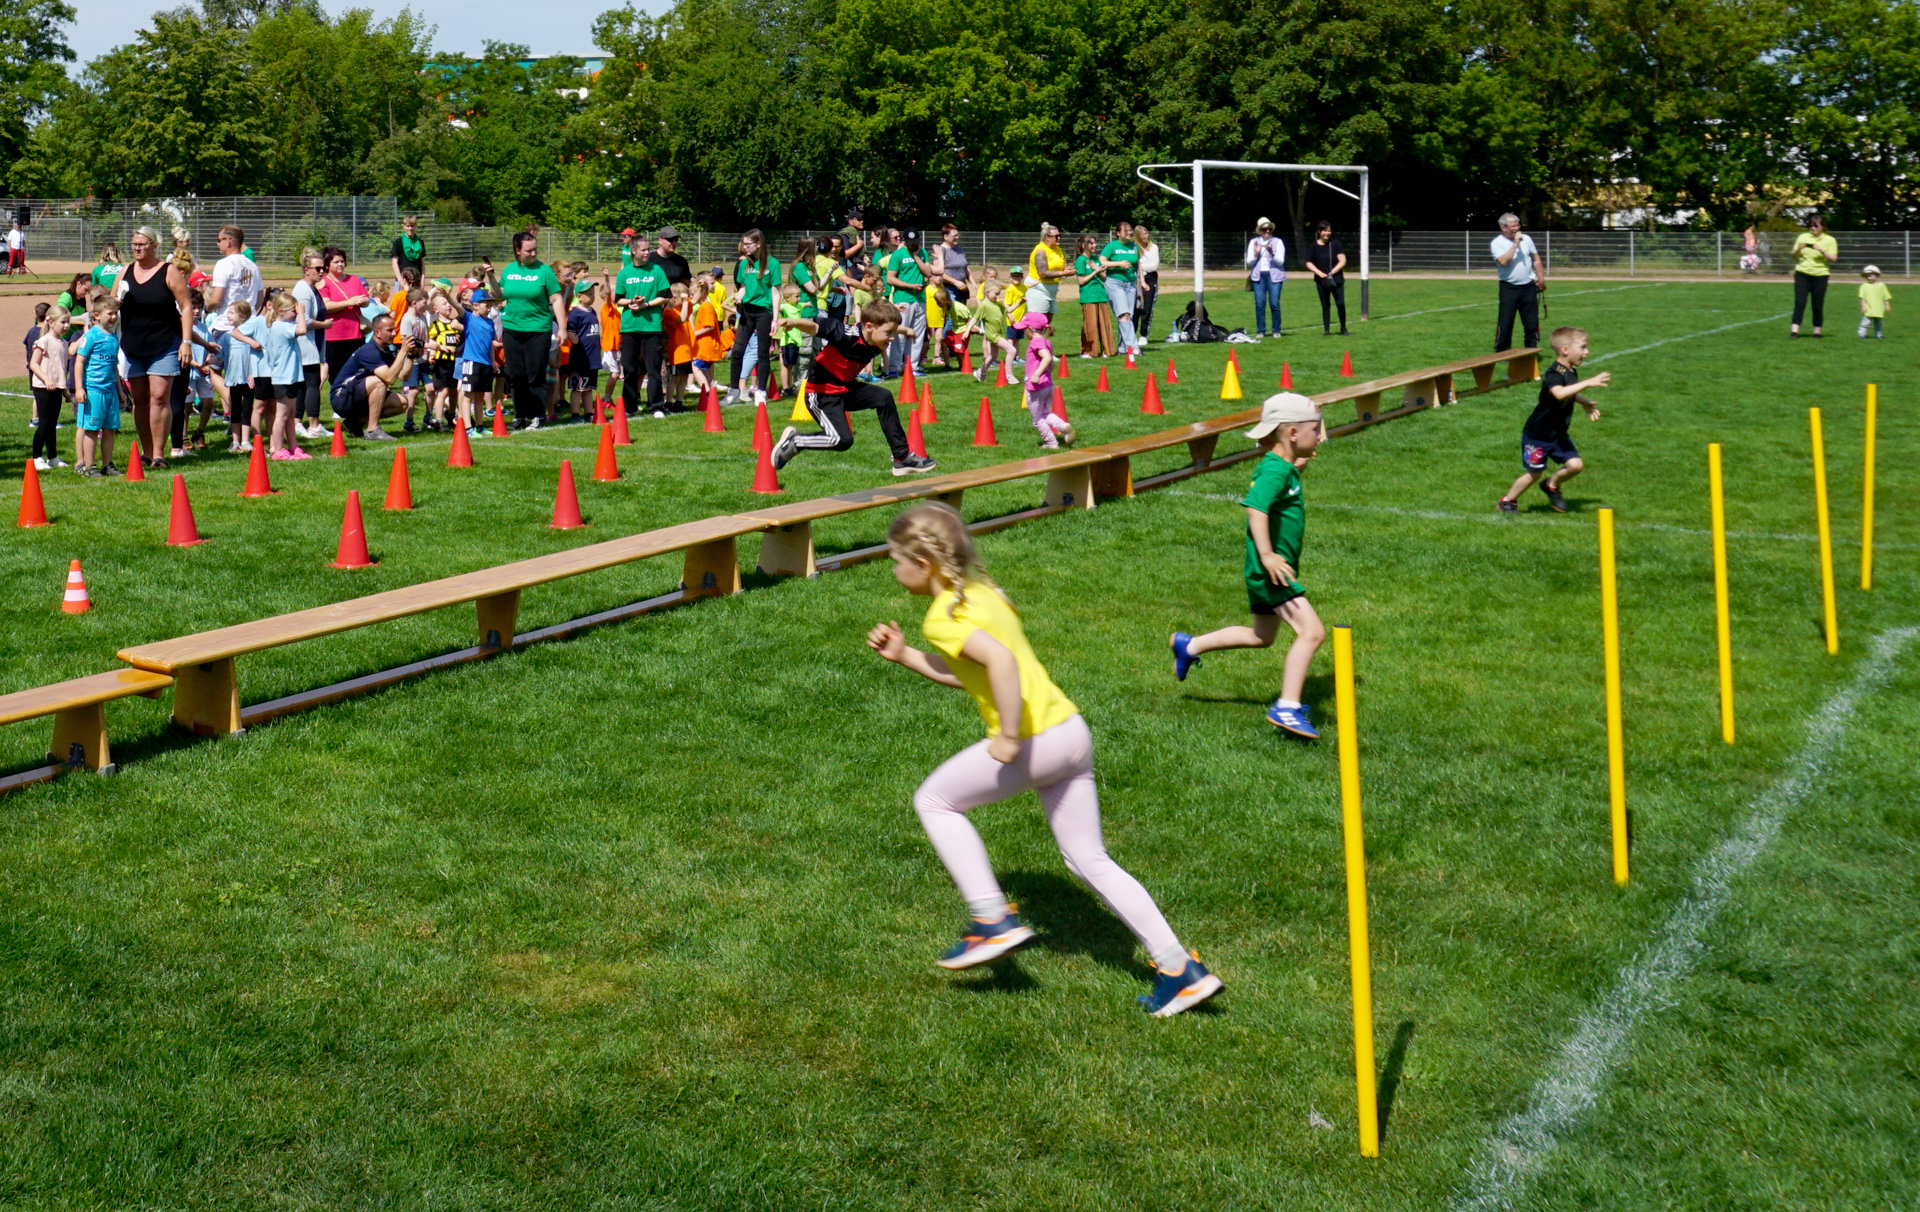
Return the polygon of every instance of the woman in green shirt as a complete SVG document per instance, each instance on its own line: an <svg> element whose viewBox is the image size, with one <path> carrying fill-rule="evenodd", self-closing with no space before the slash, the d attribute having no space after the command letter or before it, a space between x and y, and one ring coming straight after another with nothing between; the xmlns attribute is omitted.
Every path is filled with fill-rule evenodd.
<svg viewBox="0 0 1920 1212"><path fill-rule="evenodd" d="M764 234L758 229L752 229L741 238L741 254L734 271L736 310L737 319L734 345L731 356L731 388L736 398L739 392L742 363L748 343L757 338L757 371L764 376L776 362L771 330L774 308L774 293L782 283L780 263L769 256Z"/></svg>
<svg viewBox="0 0 1920 1212"><path fill-rule="evenodd" d="M94 285L112 288L122 267L122 261L116 244L108 243L103 246L100 256L101 263L92 269L91 278Z"/></svg>
<svg viewBox="0 0 1920 1212"><path fill-rule="evenodd" d="M1120 351L1131 354L1139 352L1132 321L1135 298L1135 277L1140 253L1133 241L1131 222L1121 221L1114 230L1112 239L1099 251L1099 262L1107 270L1104 287L1118 333Z"/></svg>
<svg viewBox="0 0 1920 1212"><path fill-rule="evenodd" d="M1105 287L1106 271L1096 250L1095 237L1083 234L1078 241L1074 266L1082 315L1080 354L1082 358L1111 357L1115 351L1112 314Z"/></svg>
<svg viewBox="0 0 1920 1212"><path fill-rule="evenodd" d="M503 303L500 318L500 339L504 353L505 372L511 387L518 428L538 428L544 411L547 391L547 368L559 350L561 336L567 329L562 287L554 271L539 260L536 235L521 231L513 236L514 263L497 274Z"/></svg>
<svg viewBox="0 0 1920 1212"><path fill-rule="evenodd" d="M1837 260L1838 252L1836 239L1826 233L1822 216L1816 214L1809 217L1806 231L1797 236L1791 251L1794 264L1794 299L1790 337L1799 338L1802 318L1810 296L1812 303L1813 336L1821 338L1824 316L1824 301L1830 277L1830 264Z"/></svg>

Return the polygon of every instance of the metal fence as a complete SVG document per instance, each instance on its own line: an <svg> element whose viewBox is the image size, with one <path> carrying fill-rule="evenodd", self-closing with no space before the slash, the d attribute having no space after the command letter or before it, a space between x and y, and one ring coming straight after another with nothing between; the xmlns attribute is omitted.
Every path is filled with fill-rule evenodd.
<svg viewBox="0 0 1920 1212"><path fill-rule="evenodd" d="M244 229L258 260L264 264L294 266L302 248L333 245L346 249L355 262L365 256L382 257L398 230L399 211L395 199L376 197L264 197L202 198L189 197L115 200L10 198L0 200L6 216L29 208L32 222L26 227L29 260L94 262L104 244L114 243L125 257L128 238L136 227L149 226L161 235L163 250L180 234L186 235L195 258L206 263L218 258L216 235L221 226L234 223Z"/></svg>

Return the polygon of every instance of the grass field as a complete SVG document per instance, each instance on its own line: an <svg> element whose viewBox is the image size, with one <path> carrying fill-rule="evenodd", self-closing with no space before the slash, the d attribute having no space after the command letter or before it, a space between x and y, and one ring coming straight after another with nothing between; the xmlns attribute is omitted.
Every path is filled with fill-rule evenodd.
<svg viewBox="0 0 1920 1212"><path fill-rule="evenodd" d="M1310 468L1304 579L1324 619L1355 628L1384 1136L1380 1159L1357 1157L1335 748L1285 742L1258 715L1278 689L1278 653L1220 653L1176 684L1165 637L1241 619L1239 469L991 535L981 545L1053 675L1093 725L1108 844L1229 987L1212 1006L1163 1023L1136 1011L1149 968L1122 927L1065 872L1031 796L973 814L1041 945L984 974L952 976L932 966L964 915L909 806L917 782L979 731L970 703L872 658L859 638L875 620L919 621L882 562L644 617L208 742L170 734L162 701L112 707L119 777L68 776L0 803L0 1205L22 1208L931 1209L1304 1208L1803 1209L1911 1207L1920 1195L1920 959L1910 921L1920 882L1920 641L1841 719L1825 761L1798 774L1779 835L1734 882L1688 974L1629 1030L1583 1111L1522 1159L1526 1182L1489 1193L1474 1169L1589 1015L1693 891L1696 865L1793 771L1820 706L1857 681L1875 636L1920 622L1917 372L1903 294L1887 341L1785 341L1782 292L1743 285L1562 285L1551 318L1591 329L1605 417L1574 431L1591 469L1568 487L1576 513L1496 517L1533 391L1515 388L1335 440ZM445 470L443 442L409 442L417 511L381 514L385 452L273 468L281 496L241 501L242 461L206 457L186 470L206 545L165 549L167 487L45 477L54 527L11 534L0 553L0 657L8 690L111 667L118 648L752 505L748 415L730 409L726 436L700 434L698 418L638 423L619 485L591 484L592 432L581 426L477 444L475 471ZM1487 284L1390 283L1349 343L1302 332L1239 351L1255 401L1289 361L1302 391L1331 387L1343 347L1366 376L1443 362L1488 346ZM241 660L242 700L251 703L473 643L464 609ZM1618 511L1633 882L1609 878L1594 509ZM1215 415L1223 348L1181 348L1165 421L1138 415L1139 375L1102 397L1076 360L1067 400L1087 442ZM1705 473L1707 442L1726 446L1740 743L1718 740ZM1008 390L997 393L998 451L968 446L980 392L944 376L929 444L945 470L1021 457L1034 448ZM1841 654L1824 652L1805 408L1824 408L1838 560ZM679 563L661 561L528 593L528 629L672 588ZM872 485L886 474L877 424L861 416L851 453L798 459L782 476L791 500ZM1857 589L1862 385L1881 385L1876 587ZM379 567L350 574L329 568L345 489L360 488ZM558 458L574 458L590 529L546 531ZM823 550L878 542L890 517L871 510L817 528ZM41 724L0 731L0 769L34 765L46 741ZM83 559L97 608L69 619L57 604L68 558ZM975 518L1035 504L1032 482L967 495ZM26 451L25 401L11 401L0 471L15 480ZM1318 719L1331 723L1330 659L1308 683Z"/></svg>

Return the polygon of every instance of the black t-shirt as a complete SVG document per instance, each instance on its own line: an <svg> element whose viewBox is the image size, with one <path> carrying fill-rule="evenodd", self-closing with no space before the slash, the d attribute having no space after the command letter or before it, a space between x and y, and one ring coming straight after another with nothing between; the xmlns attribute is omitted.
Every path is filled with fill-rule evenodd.
<svg viewBox="0 0 1920 1212"><path fill-rule="evenodd" d="M688 260L677 253L665 253L655 250L651 255L651 261L662 270L667 279L669 287L675 283L691 283L692 273Z"/></svg>
<svg viewBox="0 0 1920 1212"><path fill-rule="evenodd" d="M819 320L819 334L827 343L813 358L806 388L811 392L832 395L843 394L849 391L867 365L882 352L864 341L860 324L856 322L836 324L828 322L824 317Z"/></svg>
<svg viewBox="0 0 1920 1212"><path fill-rule="evenodd" d="M397 260L402 270L412 268L424 278L424 266L425 252L423 240L416 238L412 240L414 255L410 255L406 247L407 239L404 234L394 240L391 249L391 259Z"/></svg>
<svg viewBox="0 0 1920 1212"><path fill-rule="evenodd" d="M1563 399L1555 399L1552 389L1556 387L1566 387L1581 381L1577 370L1563 366L1556 361L1542 376L1538 403L1523 428L1523 437L1545 442L1567 439L1571 417L1577 398L1571 394Z"/></svg>
<svg viewBox="0 0 1920 1212"><path fill-rule="evenodd" d="M1330 238L1328 243L1323 246L1315 242L1307 244L1303 256L1303 260L1330 275L1332 281L1339 282L1344 280L1344 268L1338 273L1333 273L1333 267L1344 253L1344 247L1337 238Z"/></svg>
<svg viewBox="0 0 1920 1212"><path fill-rule="evenodd" d="M352 351L333 381L332 391L338 393L375 371L386 368L392 360L386 351L370 339Z"/></svg>

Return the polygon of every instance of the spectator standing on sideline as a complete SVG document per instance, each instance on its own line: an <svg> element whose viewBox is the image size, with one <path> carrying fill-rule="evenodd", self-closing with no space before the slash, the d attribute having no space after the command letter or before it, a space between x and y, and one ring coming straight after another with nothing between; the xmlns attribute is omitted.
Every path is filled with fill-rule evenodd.
<svg viewBox="0 0 1920 1212"><path fill-rule="evenodd" d="M264 290L263 281L256 264L241 253L245 243L244 231L236 225L225 225L218 231L217 243L222 255L215 265L206 288L205 298L209 315L219 317L235 302L246 302L250 312L258 314ZM224 320L216 318L210 327L217 330L225 326Z"/></svg>
<svg viewBox="0 0 1920 1212"><path fill-rule="evenodd" d="M841 252L849 280L856 281L863 276L867 264L870 247L865 237L863 210L857 205L848 207L846 214L846 225L838 234L842 247Z"/></svg>
<svg viewBox="0 0 1920 1212"><path fill-rule="evenodd" d="M114 292L119 298L119 352L123 354L142 459L147 467L164 471L168 464L158 455L171 429L171 394L173 377L184 373L193 349L193 318L185 275L171 262L159 258L159 235L150 226L136 229L130 244L135 259L121 270Z"/></svg>
<svg viewBox="0 0 1920 1212"><path fill-rule="evenodd" d="M1498 267L1499 291L1495 352L1512 348L1512 331L1516 312L1522 322L1524 345L1530 348L1537 347L1540 339L1539 294L1546 288L1544 264L1530 236L1521 233L1519 217L1510 212L1499 217L1500 234L1490 241L1490 252Z"/></svg>
<svg viewBox="0 0 1920 1212"><path fill-rule="evenodd" d="M302 366L301 390L295 399L294 430L299 436L309 438L326 437L326 432L320 421L320 404L323 357L321 331L328 312L318 289L324 275L324 263L318 251L308 247L301 252L301 280L293 285L291 294L307 318L307 328L297 334Z"/></svg>
<svg viewBox="0 0 1920 1212"><path fill-rule="evenodd" d="M1096 250L1096 238L1090 234L1078 237L1074 264L1081 314L1080 357L1086 359L1111 357L1115 350L1111 311L1104 282L1107 272Z"/></svg>
<svg viewBox="0 0 1920 1212"><path fill-rule="evenodd" d="M1060 228L1050 223L1040 225L1040 241L1031 251L1026 269L1025 314L1037 311L1053 315L1057 308L1057 297L1060 281L1069 275L1068 258L1060 246Z"/></svg>
<svg viewBox="0 0 1920 1212"><path fill-rule="evenodd" d="M1147 228L1135 224L1133 231L1134 241L1140 252L1136 293L1135 331L1138 344L1142 346L1148 344L1150 326L1159 286L1160 251Z"/></svg>
<svg viewBox="0 0 1920 1212"><path fill-rule="evenodd" d="M26 272L25 253L25 237L17 219L12 222L7 238L8 260L7 270L9 274Z"/></svg>
<svg viewBox="0 0 1920 1212"><path fill-rule="evenodd" d="M1113 316L1118 338L1118 352L1124 354L1138 354L1138 345L1132 321L1135 304L1136 276L1139 252L1133 241L1133 230L1130 221L1121 220L1113 231L1113 238L1099 251L1100 262L1107 272L1103 284ZM1279 331L1277 298L1274 306L1276 335Z"/></svg>
<svg viewBox="0 0 1920 1212"><path fill-rule="evenodd" d="M1813 337L1823 337L1824 303L1830 279L1830 266L1838 257L1837 241L1826 231L1822 215L1814 214L1807 219L1807 230L1797 236L1791 250L1794 267L1794 301L1791 320L1790 338L1798 338L1807 303L1811 298Z"/></svg>
<svg viewBox="0 0 1920 1212"><path fill-rule="evenodd" d="M1344 269L1348 263L1343 244L1333 237L1331 224L1323 219L1316 225L1314 241L1305 252L1303 260L1313 275L1322 311L1323 335L1331 335L1331 310L1337 305L1340 324L1339 335L1349 335L1344 297Z"/></svg>
<svg viewBox="0 0 1920 1212"><path fill-rule="evenodd" d="M932 264L936 279L945 285L950 295L964 303L970 300L970 269L968 257L960 247L960 234L954 223L943 224L941 242L933 250Z"/></svg>
<svg viewBox="0 0 1920 1212"><path fill-rule="evenodd" d="M94 285L105 287L110 286L116 278L122 266L121 256L116 244L108 243L102 246L100 261L91 271L91 280Z"/></svg>
<svg viewBox="0 0 1920 1212"><path fill-rule="evenodd" d="M782 283L781 264L770 256L764 235L758 228L747 231L740 242L741 253L733 273L737 296L736 340L731 356L730 401L739 397L743 364L749 343L755 344L758 366L767 368L762 382L769 380L775 357L772 335L775 293Z"/></svg>
<svg viewBox="0 0 1920 1212"><path fill-rule="evenodd" d="M425 246L419 236L416 215L407 215L401 221L402 232L392 243L390 258L393 280L397 283L403 280L403 270L414 269L418 282L425 283Z"/></svg>
<svg viewBox="0 0 1920 1212"><path fill-rule="evenodd" d="M890 255L884 270L884 281L891 290L890 298L901 314L899 330L887 355L888 372L891 376L903 373L904 366L910 362L919 368L925 344L927 327L926 300L926 283L932 275L922 253L920 234L917 229L908 229L901 234L899 245Z"/></svg>
<svg viewBox="0 0 1920 1212"><path fill-rule="evenodd" d="M329 246L320 250L327 272L318 286L330 322L324 332L324 353L328 382L333 384L341 381L341 368L364 340L365 329L361 309L371 302L371 294L364 279L348 273L346 252L338 247Z"/></svg>
<svg viewBox="0 0 1920 1212"><path fill-rule="evenodd" d="M669 287L685 282L690 288L693 276L689 261L677 252L677 243L681 235L673 226L665 226L658 231L651 259L666 277Z"/></svg>
<svg viewBox="0 0 1920 1212"><path fill-rule="evenodd" d="M637 234L630 242L631 264L623 265L614 281L615 306L621 313L622 405L631 416L639 412L641 383L644 374L647 389L646 408L659 416L666 416L662 363L664 348L663 310L671 290L665 274L650 251L648 238Z"/></svg>
<svg viewBox="0 0 1920 1212"><path fill-rule="evenodd" d="M1271 313L1271 335L1281 337L1281 290L1285 280L1285 242L1274 234L1274 227L1270 219L1262 217L1257 222L1255 235L1248 245L1244 259L1253 292L1256 336L1268 336L1267 321L1269 309Z"/></svg>
<svg viewBox="0 0 1920 1212"><path fill-rule="evenodd" d="M555 361L567 323L564 292L556 272L538 258L538 236L529 230L513 235L514 264L502 270L498 276L502 299L499 342L503 345L505 370L512 392L517 428L537 430L544 415L548 366Z"/></svg>

